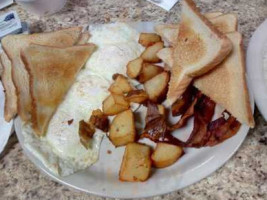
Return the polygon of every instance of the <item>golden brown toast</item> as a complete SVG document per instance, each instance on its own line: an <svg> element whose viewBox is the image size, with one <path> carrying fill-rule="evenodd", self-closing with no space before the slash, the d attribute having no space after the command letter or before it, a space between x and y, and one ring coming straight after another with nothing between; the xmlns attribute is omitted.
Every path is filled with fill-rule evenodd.
<svg viewBox="0 0 267 200"><path fill-rule="evenodd" d="M1 61L1 63L3 67L2 79L3 87L5 91L5 98L4 115L5 121L9 122L17 113L17 98L14 84L12 80L11 71L12 68L11 63L7 56L5 52L4 52L0 55Z"/></svg>
<svg viewBox="0 0 267 200"><path fill-rule="evenodd" d="M171 78L169 86L169 90L167 96L167 105L173 104L180 96L183 93L187 86L184 81L179 81L177 80L190 79L187 77L193 78L202 75L212 69L217 65L224 60L224 59L230 52L232 48L232 44L230 40L223 34L216 29L208 19L201 14L192 0L184 0L182 3L182 12L181 21L179 25L179 30L177 42L175 46L173 55L174 61ZM182 72L176 73L180 67ZM184 77L178 77L182 75Z"/></svg>
<svg viewBox="0 0 267 200"><path fill-rule="evenodd" d="M250 126L250 127L254 127L254 121L251 109L245 74L245 61L241 34L237 32L227 33L228 38L232 41L233 45L233 49L231 53L224 62L214 69L201 77L197 78L194 82L194 86L198 88L202 92L224 108L232 114L237 120Z"/></svg>
<svg viewBox="0 0 267 200"><path fill-rule="evenodd" d="M236 15L232 14L223 14L211 19L209 19L213 24L216 27L223 33L227 33L235 31L237 31L237 19ZM173 64L173 55L172 57L173 50L172 50L173 48L169 47L171 48L165 48L159 51L157 54L158 57L171 68ZM173 44L176 42L177 39L177 35L174 39L168 38L168 40L174 40L170 42ZM216 16L215 13L209 13L213 15L210 16ZM177 32L178 34L178 31L173 31L174 33ZM164 33L164 28L163 31Z"/></svg>
<svg viewBox="0 0 267 200"><path fill-rule="evenodd" d="M232 31L237 31L237 20L238 22L236 15L234 14L228 13L230 14L223 14L219 12L217 13L208 13L204 15L204 16L208 18L211 23L220 31L223 33L234 32ZM175 24L160 24L155 27L155 31L166 41L172 46L174 46L176 43L179 30L179 25Z"/></svg>
<svg viewBox="0 0 267 200"><path fill-rule="evenodd" d="M88 43L88 41L90 37L90 36L89 32L85 32L81 34L79 39L77 43L77 45L80 45Z"/></svg>
<svg viewBox="0 0 267 200"><path fill-rule="evenodd" d="M3 38L1 42L4 49L8 57L11 61L12 65L12 78L16 89L16 93L18 98L17 104L18 110L19 115L23 121L28 121L30 117L29 113L31 109L31 100L29 90L29 77L27 72L22 61L21 62L20 54L21 50L26 48L32 43L43 45L62 47L72 46L77 42L80 37L81 32L82 28L80 27L75 27L73 28L63 29L58 31L46 33L42 33L27 35L9 35Z"/></svg>
<svg viewBox="0 0 267 200"><path fill-rule="evenodd" d="M31 44L21 52L21 57L29 74L30 80L30 92L32 99L32 110L31 114L32 118L32 125L35 132L38 136L43 136L46 132L50 120L59 105L62 101L66 93L74 82L77 75L89 57L95 51L95 45L93 44L80 45L64 48L51 47Z"/></svg>

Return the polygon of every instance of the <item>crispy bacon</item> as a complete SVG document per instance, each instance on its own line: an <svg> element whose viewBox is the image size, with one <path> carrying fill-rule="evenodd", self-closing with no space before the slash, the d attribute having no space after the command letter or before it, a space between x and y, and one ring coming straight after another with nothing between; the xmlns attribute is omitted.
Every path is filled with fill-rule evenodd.
<svg viewBox="0 0 267 200"><path fill-rule="evenodd" d="M183 146L185 145L185 143L176 138L171 135L167 125L166 120L163 115L160 114L158 109L157 104L156 104L149 102L148 103L147 107L148 105L146 120L146 125L145 129L141 135L140 139L141 138L148 138L153 141L156 142L164 142L174 144L176 145Z"/></svg>
<svg viewBox="0 0 267 200"><path fill-rule="evenodd" d="M170 125L170 130L172 130L172 131L182 127L185 126L190 117L194 115L195 106L202 94L199 91L194 98L194 99L191 103L187 109L185 113L184 112L180 119L177 123L171 126Z"/></svg>
<svg viewBox="0 0 267 200"><path fill-rule="evenodd" d="M179 99L173 104L171 109L172 111L172 115L175 116L183 115L191 106L193 101L194 101L195 97L198 92L192 85L190 85Z"/></svg>
<svg viewBox="0 0 267 200"><path fill-rule="evenodd" d="M188 146L196 147L200 147L204 145L203 140L206 136L207 138L207 130L208 124L211 120L213 115L214 115L215 105L214 101L211 100L211 99L204 95L202 95L195 106L194 117L194 127L192 132L189 138L186 143L188 144ZM207 140L207 139L208 138L204 139Z"/></svg>
<svg viewBox="0 0 267 200"><path fill-rule="evenodd" d="M208 131L210 134L211 135L205 146L212 146L216 145L233 136L237 133L241 125L233 116L229 116L229 118L227 119L225 119L225 115L223 115L223 116L216 120L210 123L208 127Z"/></svg>
<svg viewBox="0 0 267 200"><path fill-rule="evenodd" d="M216 103L206 96L198 92L195 96L191 104L178 122L170 127L168 127L166 120L159 112L157 105L148 101L147 108L146 125L145 129L141 135L141 138L148 138L155 142L164 142L185 147L193 147L198 148L206 146L213 146L218 144L231 137L237 133L241 125L239 122L226 111L223 114L223 116L213 121L211 121L214 114L215 108ZM194 115L194 126L189 138L186 142L181 141L175 137L170 132L185 125L188 119Z"/></svg>

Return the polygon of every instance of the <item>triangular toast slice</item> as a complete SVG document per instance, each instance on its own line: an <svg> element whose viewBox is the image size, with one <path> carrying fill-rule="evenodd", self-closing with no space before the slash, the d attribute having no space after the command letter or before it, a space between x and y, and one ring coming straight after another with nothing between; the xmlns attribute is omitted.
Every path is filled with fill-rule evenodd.
<svg viewBox="0 0 267 200"><path fill-rule="evenodd" d="M2 78L3 87L5 91L5 96L4 115L5 121L10 122L10 121L17 113L17 97L14 84L12 80L11 72L12 68L11 63L5 52L1 52L3 53L0 55L2 67L3 67Z"/></svg>
<svg viewBox="0 0 267 200"><path fill-rule="evenodd" d="M211 23L220 31L223 33L234 32L232 31L237 31L237 26L238 22L237 17L235 14L228 13L230 14L223 14L219 12L209 13L203 15L208 18ZM156 26L155 27L155 31L166 41L172 46L176 45L179 29L179 25L175 24L161 24Z"/></svg>
<svg viewBox="0 0 267 200"><path fill-rule="evenodd" d="M82 29L81 27L75 27L47 33L42 33L27 35L9 35L2 39L2 45L8 57L11 61L12 65L12 78L16 89L16 93L18 98L17 104L18 108L18 113L23 121L28 121L30 117L29 113L31 109L31 101L29 91L29 79L28 74L20 57L20 51L28 47L32 43L43 45L62 47L72 46L77 42L80 37Z"/></svg>
<svg viewBox="0 0 267 200"><path fill-rule="evenodd" d="M89 57L95 50L95 45L93 44L80 45L64 48L60 48L44 46L32 44L26 48L21 53L21 57L30 76L30 91L32 99L32 110L31 114L32 118L32 127L37 135L42 136L45 134L50 120L59 105L62 101L65 95L75 80L76 76Z"/></svg>
<svg viewBox="0 0 267 200"><path fill-rule="evenodd" d="M80 40L78 40L76 45L80 45L88 43L89 37L90 39L90 35L89 32L86 32L82 33L79 39Z"/></svg>
<svg viewBox="0 0 267 200"><path fill-rule="evenodd" d="M232 48L232 44L230 40L223 34L216 29L209 20L202 15L198 10L196 6L192 0L184 0L182 3L182 11L181 22L179 25L179 30L177 43L174 49L174 64L172 69L172 73L167 96L167 105L171 105L177 100L187 87L184 83L184 81L178 81L181 80L196 77L202 75L212 69L221 62L225 59L225 58L230 52ZM182 75L184 77L178 77Z"/></svg>
<svg viewBox="0 0 267 200"><path fill-rule="evenodd" d="M209 20L213 23L213 25L216 27L223 33L227 33L237 31L237 19L236 15L232 14L224 14ZM160 50L157 54L157 55L163 62L167 64L170 69L173 65L173 49L172 47L168 47ZM173 42L171 43L175 43L177 38L177 35ZM177 32L178 34L178 31Z"/></svg>
<svg viewBox="0 0 267 200"><path fill-rule="evenodd" d="M245 61L241 34L237 32L227 34L228 38L232 41L233 45L233 49L231 53L224 62L214 69L208 73L199 78L194 81L194 86L198 88L202 92L224 108L232 114L237 120L250 126L250 127L254 127L254 121L252 113L249 99L249 95L246 82L245 71Z"/></svg>

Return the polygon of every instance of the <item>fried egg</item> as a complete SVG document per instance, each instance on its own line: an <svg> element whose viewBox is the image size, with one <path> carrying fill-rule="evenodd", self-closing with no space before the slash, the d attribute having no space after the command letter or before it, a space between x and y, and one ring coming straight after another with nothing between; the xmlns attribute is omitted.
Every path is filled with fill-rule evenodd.
<svg viewBox="0 0 267 200"><path fill-rule="evenodd" d="M96 52L90 57L86 64L77 77L75 82L68 92L64 100L60 105L51 120L45 137L41 138L37 138L32 131L30 124L23 124L23 130L25 145L43 164L55 174L65 176L86 168L95 163L98 159L101 142L104 135L102 131L97 129L92 139L91 148L87 149L81 144L78 133L80 120L88 120L93 110L97 109L102 107L102 102L108 95L108 88L112 81L112 74L117 73L126 74L126 66L129 61L134 59L139 56L144 49L138 42L139 33L128 25L123 23L116 23L114 24L90 26L90 31L91 37L88 42L96 44L98 48Z"/></svg>

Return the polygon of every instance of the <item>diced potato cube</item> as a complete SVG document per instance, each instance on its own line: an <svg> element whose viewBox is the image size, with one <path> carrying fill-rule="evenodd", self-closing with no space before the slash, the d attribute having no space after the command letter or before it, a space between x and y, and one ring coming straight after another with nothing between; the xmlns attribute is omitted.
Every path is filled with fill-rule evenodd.
<svg viewBox="0 0 267 200"><path fill-rule="evenodd" d="M170 144L164 143L158 143L151 157L153 165L154 166L157 168L162 168L167 167L173 164L182 156L184 152L182 147Z"/></svg>
<svg viewBox="0 0 267 200"><path fill-rule="evenodd" d="M141 103L145 102L148 98L148 96L146 92L144 90L140 89L141 90L133 90L128 93L125 99L130 102L137 103Z"/></svg>
<svg viewBox="0 0 267 200"><path fill-rule="evenodd" d="M148 95L150 100L154 102L159 102L163 100L163 99L166 95L168 87L169 77L169 73L167 72L162 72L151 79L145 82L144 85L145 91L146 91Z"/></svg>
<svg viewBox="0 0 267 200"><path fill-rule="evenodd" d="M132 88L126 77L120 74L117 74L115 79L114 84L113 82L109 88L109 91L115 94L122 94L130 92L132 89Z"/></svg>
<svg viewBox="0 0 267 200"><path fill-rule="evenodd" d="M93 136L95 132L95 127L92 123L88 123L83 120L82 119L79 123L79 135L81 144L87 149L90 147L91 141Z"/></svg>
<svg viewBox="0 0 267 200"><path fill-rule="evenodd" d="M128 101L126 101L123 95L111 94L103 101L102 109L104 114L109 116L118 114L119 113L128 109L129 107L130 106Z"/></svg>
<svg viewBox="0 0 267 200"><path fill-rule="evenodd" d="M134 143L129 143L126 147L123 158L119 174L119 179L122 181L128 181L133 182L142 181L146 181L149 177L151 169L151 165L150 154L151 154L150 147L146 145L142 144Z"/></svg>
<svg viewBox="0 0 267 200"><path fill-rule="evenodd" d="M136 59L129 62L126 67L127 68L127 72L126 72L128 77L133 78L133 79L137 77L139 74L142 68L143 60L140 56L139 58L136 58Z"/></svg>
<svg viewBox="0 0 267 200"><path fill-rule="evenodd" d="M156 43L157 42L158 42L162 41L160 36L155 33L141 33L139 39L139 41L138 41L142 46L147 47L152 45Z"/></svg>
<svg viewBox="0 0 267 200"><path fill-rule="evenodd" d="M141 58L142 57L144 61L154 63L160 62L160 60L157 55L157 52L163 48L164 48L164 43L162 42L158 42L146 48L144 52L141 54Z"/></svg>
<svg viewBox="0 0 267 200"><path fill-rule="evenodd" d="M116 116L115 117L112 122L109 131L109 137L111 141L116 147L118 146L122 146L135 141L136 134L134 122L134 117L133 113L130 109L120 113Z"/></svg>
<svg viewBox="0 0 267 200"><path fill-rule="evenodd" d="M140 73L138 77L138 81L141 83L143 83L147 81L157 75L164 71L165 70L161 67L150 63L143 63L143 66Z"/></svg>

